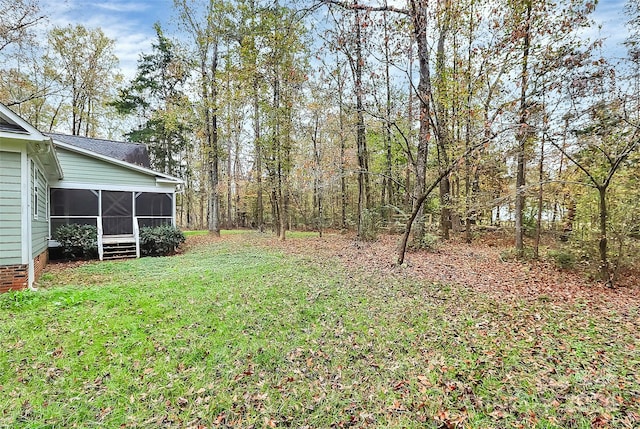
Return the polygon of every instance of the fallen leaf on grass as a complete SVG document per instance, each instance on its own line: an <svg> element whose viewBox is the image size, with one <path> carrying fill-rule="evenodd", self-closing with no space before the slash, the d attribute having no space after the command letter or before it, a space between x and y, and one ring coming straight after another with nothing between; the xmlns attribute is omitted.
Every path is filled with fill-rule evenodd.
<svg viewBox="0 0 640 429"><path fill-rule="evenodd" d="M104 420L104 418L112 412L112 408L111 407L107 407L102 409L98 417L99 420Z"/></svg>

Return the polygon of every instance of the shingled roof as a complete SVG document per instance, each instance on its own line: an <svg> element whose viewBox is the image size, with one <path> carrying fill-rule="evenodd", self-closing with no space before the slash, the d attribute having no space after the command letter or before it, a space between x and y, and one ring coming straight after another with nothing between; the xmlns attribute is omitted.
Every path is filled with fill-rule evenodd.
<svg viewBox="0 0 640 429"><path fill-rule="evenodd" d="M68 144L73 146L122 161L142 166L146 168L150 168L150 161L148 151L146 145L138 143L125 142L68 135L53 133L43 133L56 141Z"/></svg>

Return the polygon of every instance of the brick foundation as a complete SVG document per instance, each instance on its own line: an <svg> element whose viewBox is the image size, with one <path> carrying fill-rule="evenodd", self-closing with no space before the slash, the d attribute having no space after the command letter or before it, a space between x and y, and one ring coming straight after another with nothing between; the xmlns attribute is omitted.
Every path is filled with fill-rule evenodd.
<svg viewBox="0 0 640 429"><path fill-rule="evenodd" d="M29 265L18 264L16 265L12 265L0 266L0 293L7 292L13 290L21 290L28 287L28 281ZM43 272L48 262L48 250L46 250L34 258L34 282L37 281Z"/></svg>
<svg viewBox="0 0 640 429"><path fill-rule="evenodd" d="M43 272L48 262L49 254L48 255L48 248L34 259L34 283L38 280Z"/></svg>
<svg viewBox="0 0 640 429"><path fill-rule="evenodd" d="M16 265L0 266L0 293L7 292L13 290L20 290L28 287L28 265Z"/></svg>

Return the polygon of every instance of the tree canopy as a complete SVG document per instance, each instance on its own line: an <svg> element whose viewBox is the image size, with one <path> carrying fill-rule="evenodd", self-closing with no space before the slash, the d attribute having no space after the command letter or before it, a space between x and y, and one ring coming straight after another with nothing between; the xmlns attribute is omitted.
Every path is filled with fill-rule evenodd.
<svg viewBox="0 0 640 429"><path fill-rule="evenodd" d="M113 43L101 29L74 25L53 28L38 54L18 65L9 62L0 69L0 98L41 128L93 136L119 137L148 144L154 168L184 178L186 185L177 209L182 224L191 228L204 227L217 234L221 227L271 228L282 240L290 228L354 230L359 240L374 239L379 232L404 232L398 262L403 263L406 247L425 248L458 236L470 242L479 232L500 229L512 234L516 257L543 257L548 242L592 266L609 285L628 267L637 263L639 228L637 188L640 64L638 57L639 13L637 2L628 2L624 59L605 55L602 40L586 38L598 3L585 0L487 0L382 2L325 0L321 2L238 0L175 0L172 23L157 23L150 51L141 53L135 75L125 82L119 74ZM35 0L0 1L0 10L11 10L0 25L0 56L30 39L47 14Z"/></svg>

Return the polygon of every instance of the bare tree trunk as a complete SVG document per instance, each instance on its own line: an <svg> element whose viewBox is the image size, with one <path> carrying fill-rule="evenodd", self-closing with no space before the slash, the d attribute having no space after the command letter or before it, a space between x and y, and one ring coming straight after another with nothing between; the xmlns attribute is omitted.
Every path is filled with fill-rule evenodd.
<svg viewBox="0 0 640 429"><path fill-rule="evenodd" d="M271 229L273 233L278 237L280 233L279 230L280 226L279 219L279 213L277 193L277 188L276 183L277 179L274 168L274 172L270 172L269 176L271 184L270 194L271 210Z"/></svg>
<svg viewBox="0 0 640 429"><path fill-rule="evenodd" d="M599 269L602 281L606 284L607 287L613 287L613 280L611 276L610 268L608 258L607 220L608 214L606 200L606 193L608 186L604 185L605 186L598 186L600 215L600 230L599 251L601 260Z"/></svg>
<svg viewBox="0 0 640 429"><path fill-rule="evenodd" d="M319 121L319 117L315 116L314 130L312 136L313 149L314 155L314 189L313 200L314 210L316 210L316 226L320 237L322 237L323 232L322 211L322 201L321 178L321 153L318 139Z"/></svg>
<svg viewBox="0 0 640 429"><path fill-rule="evenodd" d="M291 210L291 194L289 186L289 178L290 166L292 165L291 158L291 149L292 145L291 138L291 126L293 121L291 109L287 109L287 115L285 124L284 144L282 148L282 158L280 174L283 213L282 220L282 224L280 240L284 242L286 231L287 231L292 229L293 221L293 210Z"/></svg>
<svg viewBox="0 0 640 429"><path fill-rule="evenodd" d="M363 102L364 92L362 81L363 64L361 32L360 11L355 10L355 23L356 43L355 48L356 54L355 63L353 67L355 84L357 120L357 127L356 138L358 165L358 207L357 234L358 238L362 238L364 233L363 229L364 213L367 208L369 203L368 194L368 168L366 142L366 132L364 120L364 106Z"/></svg>
<svg viewBox="0 0 640 429"><path fill-rule="evenodd" d="M345 163L345 150L344 123L342 97L342 87L339 90L339 111L340 145L340 191L341 209L340 226L343 231L347 229L346 215L347 205L347 193Z"/></svg>
<svg viewBox="0 0 640 429"><path fill-rule="evenodd" d="M465 159L465 240L468 244L472 242L471 222L472 214L471 204L473 195L473 190L471 178L471 160L468 154ZM471 109L470 104L471 93L469 89L467 100L467 117L465 125L465 150L469 151L471 140Z"/></svg>
<svg viewBox="0 0 640 429"><path fill-rule="evenodd" d="M275 161L275 174L274 193L275 213L274 224L278 238L283 242L286 238L286 226L287 222L286 218L285 199L283 188L283 153L280 117L279 118L280 100L280 81L276 70L274 70L273 83L273 108L274 120L273 141Z"/></svg>
<svg viewBox="0 0 640 429"><path fill-rule="evenodd" d="M227 202L226 225L227 229L232 229L233 225L233 206L232 183L232 175L231 170L232 166L231 153L231 140L229 140L227 148L228 148L227 167L227 194L226 198Z"/></svg>
<svg viewBox="0 0 640 429"><path fill-rule="evenodd" d="M234 224L236 227L240 226L244 227L244 221L246 214L240 212L241 207L240 206L240 184L242 173L242 166L240 158L240 138L242 124L238 120L236 129L234 153L234 164L233 171L235 195L235 211Z"/></svg>
<svg viewBox="0 0 640 429"><path fill-rule="evenodd" d="M257 192L256 201L256 223L260 232L264 232L264 216L263 193L262 168L262 147L261 142L259 98L259 83L257 73L253 79L253 112L254 116L253 121L255 159L256 177Z"/></svg>
<svg viewBox="0 0 640 429"><path fill-rule="evenodd" d="M473 87L472 70L474 58L473 40L474 34L474 5L471 1L469 17L470 17L468 32L467 49L467 62L466 66L467 92L465 109L466 107L465 133L465 150L469 151L471 144L471 133L472 103ZM471 159L468 154L465 158L465 242L472 243L472 202L474 190L471 177Z"/></svg>
<svg viewBox="0 0 640 429"><path fill-rule="evenodd" d="M525 167L526 161L525 156L526 144L529 134L527 121L528 117L527 89L528 81L528 67L530 44L530 23L532 11L532 7L531 0L526 3L526 18L523 47L521 79L521 89L519 113L519 128L517 132L517 138L518 142L517 155L516 189L515 204L515 246L517 255L521 258L524 254L524 240L523 217L525 202Z"/></svg>
<svg viewBox="0 0 640 429"><path fill-rule="evenodd" d="M562 142L562 146L560 152L560 160L558 170L558 180L561 180L564 166L565 157L564 153L566 149L566 143L567 135L569 127L569 119L567 116L565 119L563 133ZM554 199L554 203L552 219L552 224L555 230L558 216L558 205L557 194ZM563 235L560 239L562 240Z"/></svg>
<svg viewBox="0 0 640 429"><path fill-rule="evenodd" d="M540 158L538 168L539 189L538 190L538 208L536 224L536 234L534 246L534 256L533 254L534 259L539 259L539 249L541 237L542 223L543 197L543 193L544 187L543 188L544 170L544 157L545 143L544 130L543 135L541 141L540 154Z"/></svg>
<svg viewBox="0 0 640 429"><path fill-rule="evenodd" d="M227 112L226 125L227 133L226 137L227 141L227 154L226 171L227 175L226 186L226 220L225 224L227 229L232 229L232 213L233 209L232 182L232 159L231 155L232 151L232 144L233 122L230 103L227 104ZM228 70L226 70L227 86L227 91L230 95L230 74Z"/></svg>
<svg viewBox="0 0 640 429"><path fill-rule="evenodd" d="M413 211L417 212L413 219L417 219L416 230L413 237L416 242L421 242L425 233L425 224L423 216L422 203L418 204L419 197L424 193L426 186L426 171L430 136L429 132L431 88L429 62L429 49L427 37L427 12L428 2L424 0L414 0L410 1L414 35L416 41L419 67L419 80L417 94L420 103L419 116L419 131L416 161L416 181L414 190Z"/></svg>
<svg viewBox="0 0 640 429"><path fill-rule="evenodd" d="M283 182L282 165L282 161L279 160L277 170L278 168L277 181L277 195L278 217L278 237L280 241L285 241L286 237L287 221L285 198L283 190Z"/></svg>
<svg viewBox="0 0 640 429"><path fill-rule="evenodd" d="M437 117L435 122L438 147L438 160L440 171L446 169L449 164L449 159L448 152L450 144L450 138L448 126L448 114L444 104L446 93L445 47L445 43L449 29L449 11L445 2L445 10L440 12L442 23L439 30L439 36L437 44L436 61L437 88L438 92L436 99ZM442 237L446 240L450 239L451 219L451 209L450 205L451 195L451 186L449 177L445 176L439 184L441 212L440 223Z"/></svg>
<svg viewBox="0 0 640 429"><path fill-rule="evenodd" d="M384 37L385 71L386 100L385 107L384 137L386 152L386 162L385 175L383 180L381 204L385 206L386 219L388 223L391 219L391 210L389 206L393 205L392 157L391 134L390 121L391 123L391 109L392 105L391 100L390 65L390 56L389 41L387 19L387 13L384 11L383 18Z"/></svg>
<svg viewBox="0 0 640 429"><path fill-rule="evenodd" d="M215 86L215 80L209 81L209 74L207 70L206 57L204 54L201 61L202 87L205 105L205 130L207 143L206 152L208 166L209 186L209 208L208 213L209 217L208 226L209 232L220 237L219 218L219 169L217 111L217 90ZM217 69L217 46L214 50L211 67L211 72L214 76Z"/></svg>
<svg viewBox="0 0 640 429"><path fill-rule="evenodd" d="M203 184L200 185L201 188L199 194L200 200L199 209L200 207L199 229L203 229L206 228L205 215L205 208L207 205L205 198L206 193L207 194ZM202 176L203 176L207 175L206 170L204 170L202 174ZM203 179L204 181L204 176Z"/></svg>

